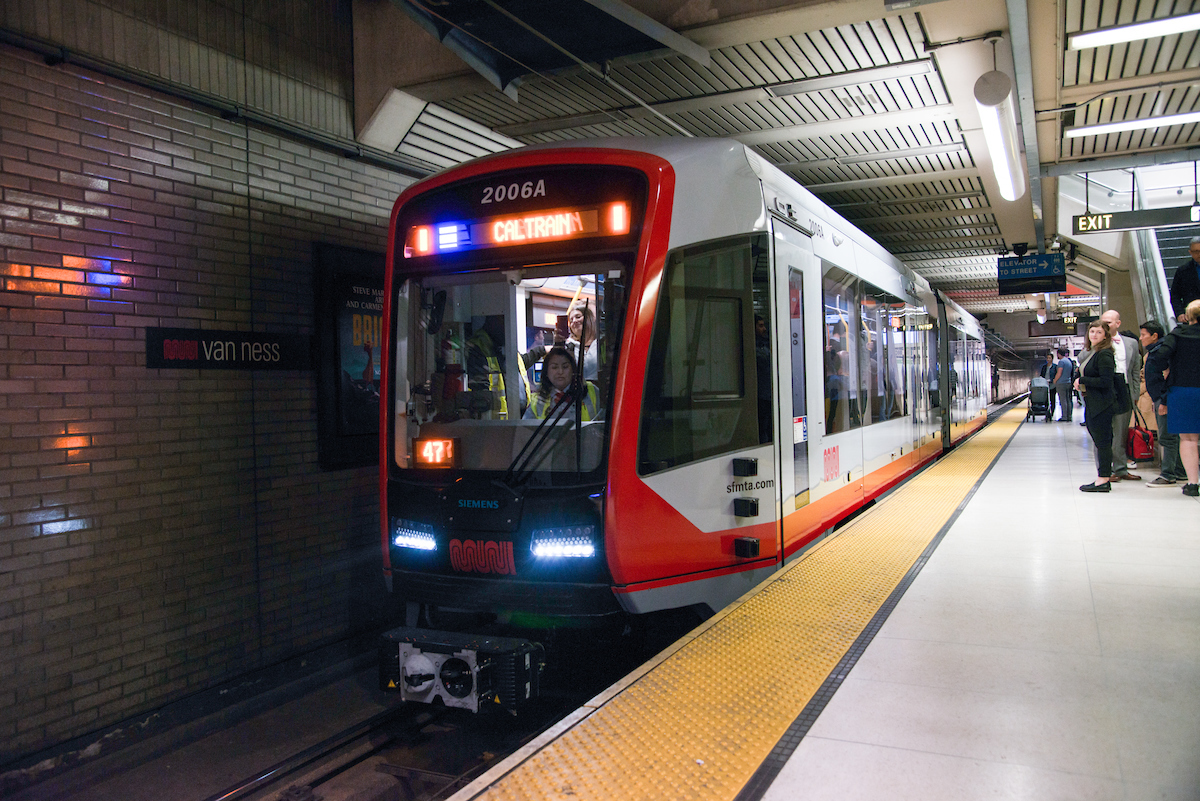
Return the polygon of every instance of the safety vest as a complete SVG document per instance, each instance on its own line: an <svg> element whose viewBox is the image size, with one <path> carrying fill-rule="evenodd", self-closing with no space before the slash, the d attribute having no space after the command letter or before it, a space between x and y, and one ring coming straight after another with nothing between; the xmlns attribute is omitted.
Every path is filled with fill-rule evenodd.
<svg viewBox="0 0 1200 801"><path fill-rule="evenodd" d="M507 418L507 403L502 365L494 349L491 338L482 330L468 339L468 345L477 348L479 353L484 356L487 367L487 376L488 388L499 401L498 411L502 417Z"/></svg>
<svg viewBox="0 0 1200 801"><path fill-rule="evenodd" d="M587 389L587 394L582 407L582 418L585 422L594 420L597 416L598 404L598 391L597 386L589 382L584 382ZM553 396L544 396L540 392L534 394L530 406L531 416L538 419L545 418L550 409L554 407ZM569 410L565 416L571 416Z"/></svg>

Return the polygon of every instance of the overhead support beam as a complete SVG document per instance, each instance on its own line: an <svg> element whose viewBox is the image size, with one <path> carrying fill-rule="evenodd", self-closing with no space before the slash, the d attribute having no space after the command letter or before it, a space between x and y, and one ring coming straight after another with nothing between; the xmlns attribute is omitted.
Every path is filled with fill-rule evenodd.
<svg viewBox="0 0 1200 801"><path fill-rule="evenodd" d="M908 205L920 205L945 202L958 199L979 198L984 196L983 191L973 191L969 192L949 193L940 193L934 196L928 196L892 199L877 201L864 201L836 204L830 204L830 208L837 210L865 207Z"/></svg>
<svg viewBox="0 0 1200 801"><path fill-rule="evenodd" d="M888 239L890 243L889 250L898 249L909 244L915 248L932 248L936 246L945 246L952 247L957 244L980 243L978 247L982 250L985 246L989 249L993 249L997 239L1002 239L1002 235L998 233L991 235L981 235L940 238L928 238L917 240L897 240L881 235L874 235L879 238Z"/></svg>
<svg viewBox="0 0 1200 801"><path fill-rule="evenodd" d="M805 79L769 84L757 88L713 93L680 100L650 104L648 108L629 106L509 125L496 128L497 132L510 136L521 136L649 117L654 112L665 115L690 113L735 105L769 101L776 98L862 85L868 83L929 73L933 71L932 61L926 59Z"/></svg>
<svg viewBox="0 0 1200 801"><path fill-rule="evenodd" d="M867 231L872 238L879 239L901 234L943 234L955 232L968 232L964 235L973 235L969 232L976 231L985 234L998 236L1000 232L999 226L993 222L972 223L933 227L924 227L912 230L904 229L897 231L880 231L878 225L872 226ZM862 228L867 229L856 220L855 224Z"/></svg>
<svg viewBox="0 0 1200 801"><path fill-rule="evenodd" d="M1101 96L1108 96L1154 90L1180 85L1200 83L1200 67L1149 75L1096 82L1065 87L1061 90L1060 99L1064 105L1085 103Z"/></svg>
<svg viewBox="0 0 1200 801"><path fill-rule="evenodd" d="M952 180L975 179L979 178L979 170L973 168L911 174L810 185L806 185L807 189L815 193L856 190L884 186L893 186L923 184Z"/></svg>
<svg viewBox="0 0 1200 801"><path fill-rule="evenodd" d="M979 207L981 208L940 210L882 217L855 218L854 223L860 227L873 224L885 224L894 222L951 219L961 217L987 216L992 214L992 207ZM970 227L970 225L960 225L953 228L961 228ZM995 227L994 221L983 224ZM980 224L970 224L976 227Z"/></svg>
<svg viewBox="0 0 1200 801"><path fill-rule="evenodd" d="M964 151L967 147L961 142L949 142L949 143L897 150L842 156L836 158L794 162L779 162L775 165L782 169L812 169L838 167L855 164L870 163L933 155L948 154Z"/></svg>
<svg viewBox="0 0 1200 801"><path fill-rule="evenodd" d="M711 57L708 49L690 40L626 4L617 0L584 0L588 3L656 41L688 58L702 67L707 68L711 66Z"/></svg>
<svg viewBox="0 0 1200 801"><path fill-rule="evenodd" d="M740 134L731 137L747 145L758 145L807 140L898 127L914 126L956 119L957 115L952 104L942 104L916 109L865 115L829 121L797 125Z"/></svg>
<svg viewBox="0 0 1200 801"><path fill-rule="evenodd" d="M1025 149L1027 171L1034 218L1035 242L1030 244L1037 247L1039 254L1045 250L1045 228L1042 210L1043 203L1035 111L1033 101L1034 94L1027 0L1006 0L1009 23L1009 33L1014 63L1018 104L1021 115L1021 128Z"/></svg>
<svg viewBox="0 0 1200 801"><path fill-rule="evenodd" d="M1200 148L1193 147L1181 149L1167 150L1110 157L1079 160L1043 165L1040 172L1043 177L1055 177L1067 175L1081 175L1088 172L1096 172L1154 166L1158 165L1200 161Z"/></svg>
<svg viewBox="0 0 1200 801"><path fill-rule="evenodd" d="M906 265L918 269L924 268L973 267L986 270L990 269L994 278L996 270L996 256L969 256L961 257L935 258L919 260L905 260Z"/></svg>

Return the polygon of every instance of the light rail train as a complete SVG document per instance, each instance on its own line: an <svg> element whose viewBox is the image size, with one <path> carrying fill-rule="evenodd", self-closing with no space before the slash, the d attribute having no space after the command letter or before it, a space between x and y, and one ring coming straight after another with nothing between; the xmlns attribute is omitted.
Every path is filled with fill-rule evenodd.
<svg viewBox="0 0 1200 801"><path fill-rule="evenodd" d="M520 628L611 619L685 607L711 615L984 422L992 379L978 322L780 170L734 140L664 138L579 141L524 148L470 162L410 186L398 199L391 218L384 309L380 477L383 566L390 590L409 604L409 626L393 637L383 681L413 700L479 708L486 703L514 706L530 693L528 672L503 693L486 674L496 655L458 634L440 637L428 626L438 608L484 612ZM530 650L513 645L514 660L530 664Z"/></svg>

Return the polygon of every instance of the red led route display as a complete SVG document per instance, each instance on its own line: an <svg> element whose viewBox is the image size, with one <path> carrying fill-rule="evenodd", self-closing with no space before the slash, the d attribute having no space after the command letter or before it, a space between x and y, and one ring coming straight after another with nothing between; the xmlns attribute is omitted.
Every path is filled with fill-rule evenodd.
<svg viewBox="0 0 1200 801"><path fill-rule="evenodd" d="M618 201L601 207L541 210L475 220L442 222L432 225L411 226L407 234L404 254L406 258L479 249L575 239L587 237L625 235L630 231L629 204Z"/></svg>

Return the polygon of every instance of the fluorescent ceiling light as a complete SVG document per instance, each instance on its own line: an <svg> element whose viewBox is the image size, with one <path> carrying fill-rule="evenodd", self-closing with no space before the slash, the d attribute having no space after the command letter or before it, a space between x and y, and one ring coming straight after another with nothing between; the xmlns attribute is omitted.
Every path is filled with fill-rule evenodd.
<svg viewBox="0 0 1200 801"><path fill-rule="evenodd" d="M1017 142L1012 80L1004 73L994 70L981 76L975 84L974 93L985 140L1001 195L1005 200L1014 201L1025 194L1025 177L1022 170L1019 148Z"/></svg>
<svg viewBox="0 0 1200 801"><path fill-rule="evenodd" d="M1154 128L1159 128L1200 122L1200 111L1189 113L1163 116L1151 118L1128 120L1069 128L1063 132L1064 138L1072 138Z"/></svg>
<svg viewBox="0 0 1200 801"><path fill-rule="evenodd" d="M1068 48L1077 50L1176 34L1200 29L1200 12L1176 17L1166 18L1072 34L1068 38Z"/></svg>

